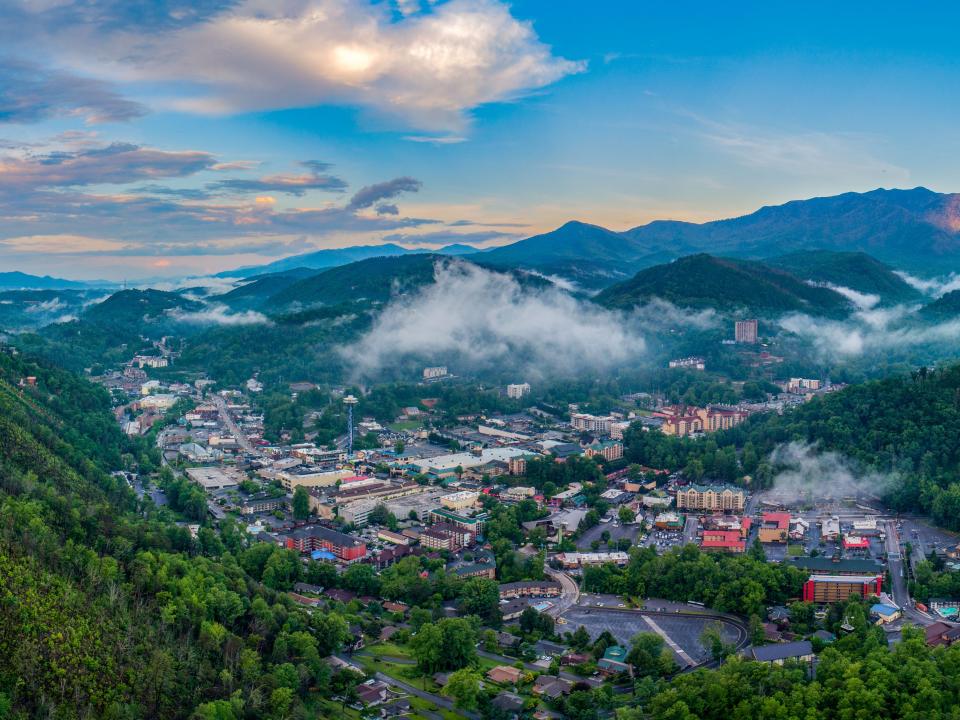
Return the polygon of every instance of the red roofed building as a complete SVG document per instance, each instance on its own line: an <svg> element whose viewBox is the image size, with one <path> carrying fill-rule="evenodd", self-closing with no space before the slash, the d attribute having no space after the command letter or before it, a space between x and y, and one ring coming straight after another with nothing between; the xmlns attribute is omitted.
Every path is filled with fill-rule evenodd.
<svg viewBox="0 0 960 720"><path fill-rule="evenodd" d="M782 543L786 542L788 537L791 517L789 513L783 512L768 512L762 514L761 521L761 525L759 531L759 539L761 543Z"/></svg>
<svg viewBox="0 0 960 720"><path fill-rule="evenodd" d="M704 551L712 552L715 551L723 551L737 553L741 553L745 552L746 544L739 530L705 530L703 534L703 538L701 546Z"/></svg>
<svg viewBox="0 0 960 720"><path fill-rule="evenodd" d="M842 538L842 546L845 551L857 553L863 553L870 549L870 542L866 537L847 535Z"/></svg>

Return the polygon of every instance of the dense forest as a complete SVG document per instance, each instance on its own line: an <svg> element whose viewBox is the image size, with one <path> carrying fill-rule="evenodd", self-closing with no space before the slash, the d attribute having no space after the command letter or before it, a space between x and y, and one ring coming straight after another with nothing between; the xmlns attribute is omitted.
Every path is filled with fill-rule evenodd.
<svg viewBox="0 0 960 720"><path fill-rule="evenodd" d="M325 688L330 674L321 658L338 648L346 635L347 623L337 613L306 614L275 589L285 588L290 567L299 568L299 559L271 546L246 547L240 535L227 533L204 547L166 513L139 502L125 480L107 470L149 461L150 449L129 443L112 419L106 392L71 374L4 352L0 357L0 717L208 718L289 717L313 688ZM37 377L36 385L19 386L26 376Z"/></svg>

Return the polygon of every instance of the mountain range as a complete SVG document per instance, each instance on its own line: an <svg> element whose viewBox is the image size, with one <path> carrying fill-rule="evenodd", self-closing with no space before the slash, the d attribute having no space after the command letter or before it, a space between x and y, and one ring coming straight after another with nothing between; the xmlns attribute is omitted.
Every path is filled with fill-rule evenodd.
<svg viewBox="0 0 960 720"><path fill-rule="evenodd" d="M589 289L599 289L631 277L637 271L678 258L699 253L750 259L767 259L810 250L869 254L873 258L904 270L937 275L960 268L960 194L943 194L921 187L908 190L886 189L793 201L763 208L740 217L702 223L660 220L620 232L573 220L554 230L506 245L480 251L467 245L454 245L434 251L411 249L391 244L325 250L289 257L269 264L219 273L221 277L244 277L284 271L300 267L319 269L342 265L362 259L430 252L478 259L481 251L484 263L502 268L521 268L572 280Z"/></svg>

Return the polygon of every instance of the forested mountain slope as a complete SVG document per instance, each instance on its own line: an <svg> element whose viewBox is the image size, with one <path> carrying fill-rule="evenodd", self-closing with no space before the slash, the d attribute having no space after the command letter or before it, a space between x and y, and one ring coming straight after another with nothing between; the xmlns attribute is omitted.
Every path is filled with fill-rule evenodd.
<svg viewBox="0 0 960 720"><path fill-rule="evenodd" d="M128 444L110 414L105 393L78 377L4 352L0 353L0 717L108 718L271 717L300 703L296 696L326 681L329 672L319 659L337 647L346 629L341 617L320 612L309 616L273 590L288 587L284 567L297 568L299 560L268 544L246 549L238 531L224 532L221 539L205 528L197 542L164 511L140 505L125 481L110 475L106 470L139 462L143 471L153 468L149 449ZM20 378L36 376L36 387L19 387Z"/></svg>

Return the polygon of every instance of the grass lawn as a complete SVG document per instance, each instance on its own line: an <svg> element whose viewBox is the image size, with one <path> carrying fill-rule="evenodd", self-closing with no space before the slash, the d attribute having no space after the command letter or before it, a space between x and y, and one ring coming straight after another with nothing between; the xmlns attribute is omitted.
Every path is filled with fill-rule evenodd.
<svg viewBox="0 0 960 720"><path fill-rule="evenodd" d="M801 545L788 545L787 550L787 555L794 557L800 557L804 555L804 547Z"/></svg>
<svg viewBox="0 0 960 720"><path fill-rule="evenodd" d="M392 643L386 642L367 646L363 651L378 657L386 657L412 659L411 653L406 647Z"/></svg>
<svg viewBox="0 0 960 720"><path fill-rule="evenodd" d="M395 432L413 431L421 427L422 423L415 420L407 420L405 421L400 421L388 424L389 429Z"/></svg>

